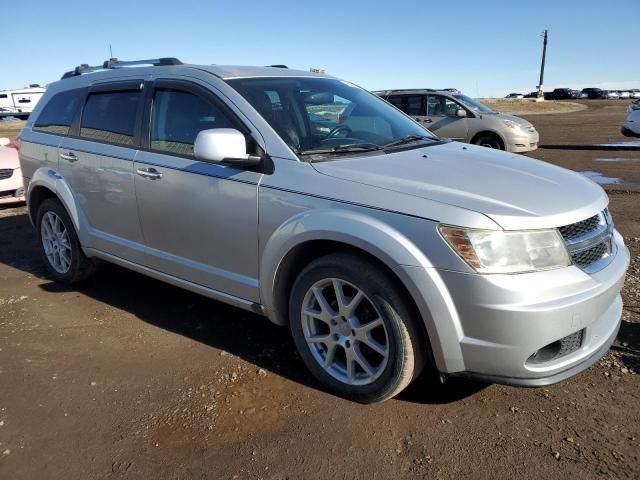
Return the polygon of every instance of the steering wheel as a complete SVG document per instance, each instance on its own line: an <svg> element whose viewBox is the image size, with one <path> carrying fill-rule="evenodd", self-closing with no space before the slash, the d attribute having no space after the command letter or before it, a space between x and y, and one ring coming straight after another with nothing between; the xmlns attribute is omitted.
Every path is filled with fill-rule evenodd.
<svg viewBox="0 0 640 480"><path fill-rule="evenodd" d="M330 130L330 132L323 138L328 139L333 138L337 136L340 132L345 131L348 135L352 133L352 129L348 126L343 124L337 126Z"/></svg>

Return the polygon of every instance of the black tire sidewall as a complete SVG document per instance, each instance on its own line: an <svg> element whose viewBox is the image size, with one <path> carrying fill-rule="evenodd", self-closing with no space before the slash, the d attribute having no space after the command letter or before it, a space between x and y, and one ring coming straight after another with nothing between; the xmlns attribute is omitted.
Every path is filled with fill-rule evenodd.
<svg viewBox="0 0 640 480"><path fill-rule="evenodd" d="M487 148L490 148L500 150L504 150L502 147L500 142L497 137L490 135L483 135L476 140L475 144L481 146L490 145L492 146Z"/></svg>
<svg viewBox="0 0 640 480"><path fill-rule="evenodd" d="M395 390L405 368L404 362L414 361L415 347L404 332L409 328L412 339L417 339L412 323L411 315L403 296L385 274L367 262L362 260L356 256L336 254L317 260L304 269L295 282L291 293L289 315L290 326L295 344L305 364L314 375L331 390L342 396L365 403L369 403L387 398L387 392ZM306 342L302 327L301 314L303 300L309 288L318 281L327 278L339 278L357 286L372 302L380 314L385 325L389 343L390 355L384 373L371 384L360 386L348 385L334 378L319 365L313 356ZM408 351L412 358L407 358ZM415 357L416 369L418 363Z"/></svg>

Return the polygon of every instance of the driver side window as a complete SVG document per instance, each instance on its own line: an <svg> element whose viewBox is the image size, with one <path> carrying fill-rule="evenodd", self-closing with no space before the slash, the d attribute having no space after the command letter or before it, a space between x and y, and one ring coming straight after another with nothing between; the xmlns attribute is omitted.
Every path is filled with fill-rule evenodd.
<svg viewBox="0 0 640 480"><path fill-rule="evenodd" d="M457 110L463 108L460 104L448 98L438 95L429 95L427 101L427 116L456 117Z"/></svg>
<svg viewBox="0 0 640 480"><path fill-rule="evenodd" d="M193 145L197 136L200 131L215 128L233 128L233 125L222 111L206 99L192 93L180 90L160 88L155 90L152 109L150 137L150 146L152 150L184 155L193 155Z"/></svg>

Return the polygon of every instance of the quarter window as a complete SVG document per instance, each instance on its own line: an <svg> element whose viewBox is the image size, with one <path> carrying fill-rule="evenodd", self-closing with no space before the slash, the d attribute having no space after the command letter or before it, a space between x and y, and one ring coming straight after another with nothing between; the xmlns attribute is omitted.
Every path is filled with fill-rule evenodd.
<svg viewBox="0 0 640 480"><path fill-rule="evenodd" d="M105 142L130 146L134 145L134 134L136 118L140 95L139 91L114 91L109 92L99 92L90 94L84 109L81 122L80 135L82 137Z"/></svg>
<svg viewBox="0 0 640 480"><path fill-rule="evenodd" d="M32 130L62 135L67 135L84 97L85 89L73 89L55 94L48 102L38 116Z"/></svg>
<svg viewBox="0 0 640 480"><path fill-rule="evenodd" d="M233 128L234 126L222 110L211 102L195 94L185 91L173 89L156 89L154 95L151 119L150 144L151 149L184 155L193 155L193 146L198 133L203 130L219 128Z"/></svg>

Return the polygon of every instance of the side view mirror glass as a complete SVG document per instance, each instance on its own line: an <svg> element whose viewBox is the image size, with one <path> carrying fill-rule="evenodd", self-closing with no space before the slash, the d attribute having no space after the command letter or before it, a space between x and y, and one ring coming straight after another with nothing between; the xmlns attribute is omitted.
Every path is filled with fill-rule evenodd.
<svg viewBox="0 0 640 480"><path fill-rule="evenodd" d="M245 137L240 131L230 128L218 128L200 131L197 136L194 145L194 156L199 160L217 163L223 163L235 166L254 166L260 163L261 157L247 154Z"/></svg>
<svg viewBox="0 0 640 480"><path fill-rule="evenodd" d="M463 109L457 109L456 113L456 117L458 117L462 118L467 117L467 111Z"/></svg>

